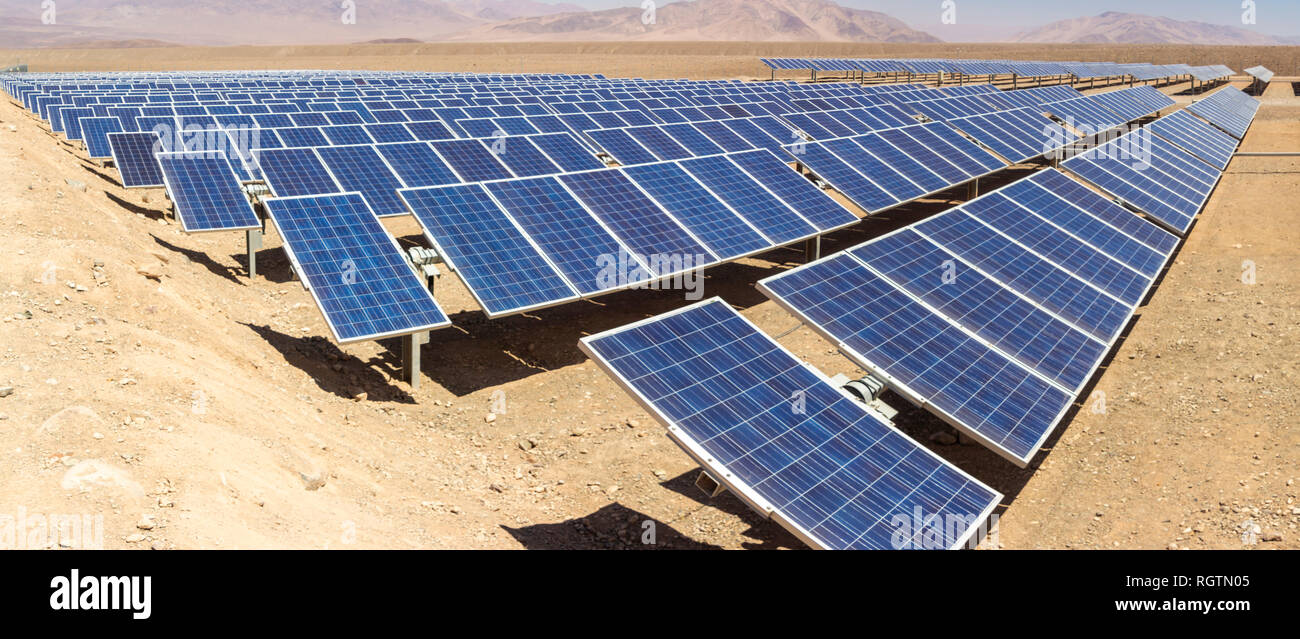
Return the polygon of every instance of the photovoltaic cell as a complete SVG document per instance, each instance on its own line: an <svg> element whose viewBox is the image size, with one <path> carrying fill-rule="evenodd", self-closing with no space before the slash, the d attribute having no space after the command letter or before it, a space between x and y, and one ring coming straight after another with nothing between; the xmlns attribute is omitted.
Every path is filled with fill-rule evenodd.
<svg viewBox="0 0 1300 639"><path fill-rule="evenodd" d="M728 158L758 182L764 186L820 231L825 232L859 222L855 215L830 197L772 153L764 149L728 155Z"/></svg>
<svg viewBox="0 0 1300 639"><path fill-rule="evenodd" d="M442 140L429 143L465 182L475 182L515 177L508 168L501 163L491 151L477 140Z"/></svg>
<svg viewBox="0 0 1300 639"><path fill-rule="evenodd" d="M646 280L648 274L639 261L553 176L492 182L486 183L485 187L533 240L580 294L587 296L623 288L630 283ZM610 278L610 267L615 267L623 277Z"/></svg>
<svg viewBox="0 0 1300 639"><path fill-rule="evenodd" d="M330 173L312 149L302 148L287 148L283 149L258 149L253 152L254 158L268 185L277 197L289 197L338 193L343 192Z"/></svg>
<svg viewBox="0 0 1300 639"><path fill-rule="evenodd" d="M652 197L680 223L688 229L718 257L727 260L771 248L773 244L679 166L671 163L659 163L626 168L623 172Z"/></svg>
<svg viewBox="0 0 1300 639"><path fill-rule="evenodd" d="M407 186L411 188L455 184L462 181L425 142L407 142L405 143L383 144L376 145L376 150L388 163Z"/></svg>

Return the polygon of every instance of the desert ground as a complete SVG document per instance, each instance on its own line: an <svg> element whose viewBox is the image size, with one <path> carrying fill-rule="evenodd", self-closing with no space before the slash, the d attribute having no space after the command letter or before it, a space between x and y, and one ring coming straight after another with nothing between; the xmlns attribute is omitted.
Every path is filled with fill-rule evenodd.
<svg viewBox="0 0 1300 639"><path fill-rule="evenodd" d="M308 293L292 277L275 233L258 253L259 277L246 277L242 234L186 235L171 217L163 190L124 190L114 170L91 162L13 103L2 101L0 116L0 386L13 388L0 402L0 515L103 515L106 548L642 548L643 521L655 521L657 548L804 548L801 543L727 494L710 499L692 485L698 471L655 422L578 350L577 339L688 304L680 291L632 291L498 321L488 321L453 274L441 277L435 293L456 326L435 333L423 352L423 385L414 390L401 381L397 341L336 347ZM1292 157L1237 157L1136 321L1077 406L1029 469L1018 469L891 394L900 428L1006 495L996 530L980 548L1300 548L1300 428L1294 428L1300 404L1300 159ZM24 53L33 70L205 68L364 68L600 72L612 76L766 78L749 50L723 44L725 55L602 49L517 53L507 45L480 45L496 52L355 54L350 48L52 51ZM797 321L755 290L755 281L804 262L803 251L789 248L709 270L703 294L725 298L772 336L794 329ZM1300 102L1288 77L1276 79L1241 151L1300 151ZM965 189L879 215L824 239L823 252L838 250L956 205ZM780 341L826 373L861 374L828 343L803 327ZM421 241L413 219L388 224L404 243ZM799 55L853 55L838 45L809 45ZM986 182L988 190L1029 173L1015 167ZM1139 46L1125 57L1170 62ZM1162 88L1185 104L1185 84ZM1246 67L1227 53L1215 62Z"/></svg>

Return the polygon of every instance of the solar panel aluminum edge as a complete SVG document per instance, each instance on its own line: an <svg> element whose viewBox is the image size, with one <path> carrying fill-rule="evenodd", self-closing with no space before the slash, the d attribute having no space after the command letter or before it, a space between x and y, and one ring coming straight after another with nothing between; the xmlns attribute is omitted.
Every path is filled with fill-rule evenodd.
<svg viewBox="0 0 1300 639"><path fill-rule="evenodd" d="M622 327L584 338L578 343L581 349L648 413L666 427L669 437L686 453L752 509L770 518L813 549L831 549L839 547L828 543L797 523L794 519L777 508L754 487L740 480L698 441L680 427L598 352L592 344L602 339L712 305L720 305L740 320L756 336L767 341L777 352L792 361L838 396L848 400L863 413L863 417L876 421L933 463L951 470L984 495L979 513L965 518L970 524L954 538L947 539L946 549L959 549L967 545L1003 498L1001 494L936 455L834 387L822 373L763 332L747 318L736 312L722 298L714 297L662 315L645 319Z"/></svg>
<svg viewBox="0 0 1300 639"><path fill-rule="evenodd" d="M395 337L444 328L451 325L451 321L407 261L402 248L388 232L358 192L335 194L311 195L270 198L263 200L272 223L283 240L283 247L302 284L311 294L337 342L344 344ZM329 204L343 208L361 223L356 226L339 226L350 231L365 231L371 238L380 237L374 247L383 252L392 251L386 256L388 264L381 264L398 282L410 296L406 303L426 306L413 313L413 320L406 325L381 331L364 332L339 326L336 321L348 313L365 315L366 321L384 320L365 309L341 305L335 297L327 297L319 289L337 288L329 280L332 276L347 286L349 274L355 285L362 269L355 261L361 255L343 254L338 236L326 238L315 232L306 240L319 244L321 250L338 259L336 267L325 272L318 268L305 268L318 262L308 261L296 251L290 238L299 234L286 235L289 220L283 221L276 216L276 208L295 205L291 203ZM338 223L343 221L339 215L319 215L312 218L321 221L333 220ZM358 292L364 294L373 290L367 281ZM352 247L358 251L367 248L354 241Z"/></svg>

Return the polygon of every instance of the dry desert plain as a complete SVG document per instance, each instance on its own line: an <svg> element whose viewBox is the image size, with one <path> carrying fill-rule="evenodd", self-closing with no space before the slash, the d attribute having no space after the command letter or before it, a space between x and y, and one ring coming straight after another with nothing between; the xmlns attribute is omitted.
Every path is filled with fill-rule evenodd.
<svg viewBox="0 0 1300 639"><path fill-rule="evenodd" d="M171 218L162 190L123 190L116 175L55 138L24 110L5 100L0 111L0 386L14 388L0 403L0 514L103 514L107 548L641 548L642 521L656 521L658 548L803 548L800 542L726 493L710 500L692 485L697 471L657 424L577 350L578 338L683 306L681 291L632 291L500 321L487 321L454 275L441 278L436 293L456 325L435 333L423 356L424 384L414 392L400 380L397 342L337 347L306 291L293 279L274 233L259 254L259 278L244 277L243 238L237 234L185 235ZM938 443L952 430L890 394L900 428L1006 495L997 530L980 548L1300 548L1300 428L1296 428L1300 379L1300 159L1244 157L1233 163L1130 331L1033 465L1021 471L979 445ZM401 51L435 45L22 52L34 69L373 68L496 71L587 71L615 76L749 78L764 76L754 55L870 55L871 45L715 45L727 55L709 55L706 45L639 45L617 54L606 45L541 45L531 52L506 45L462 45L464 53ZM796 321L754 289L755 281L803 262L802 250L786 249L709 270L703 293L724 297L771 335L785 333ZM1300 103L1288 78L1272 84L1242 151L1300 151ZM836 251L958 204L965 190L909 205L828 237L822 250ZM781 341L827 374L861 372L805 327ZM1148 46L1111 50L1111 58L1170 62ZM405 243L421 239L414 221L403 218L389 227ZM1030 172L1020 166L987 181L986 191ZM1243 544L1243 526L1259 525L1258 544ZM1253 64L1228 56L1191 63ZM1254 284L1243 283L1243 265L1254 265ZM1020 57L1047 57L1043 46Z"/></svg>

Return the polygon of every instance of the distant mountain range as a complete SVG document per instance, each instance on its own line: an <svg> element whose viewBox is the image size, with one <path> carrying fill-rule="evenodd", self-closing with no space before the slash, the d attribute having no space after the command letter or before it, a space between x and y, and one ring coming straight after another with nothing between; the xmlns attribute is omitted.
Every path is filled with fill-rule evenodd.
<svg viewBox="0 0 1300 639"><path fill-rule="evenodd" d="M844 7L831 0L698 0L660 1L654 12L641 8L639 0L628 0L629 7L590 12L575 4L523 0L336 0L308 3L298 0L87 0L58 2L54 24L44 24L41 3L34 0L0 0L0 48L268 44L329 44L458 41L624 41L885 42L914 43L940 42L937 38L883 13ZM1260 45L1294 44L1294 40L1269 36L1241 28L1109 11L1098 16L1058 21L1014 36L1011 41L1031 43L1148 43Z"/></svg>
<svg viewBox="0 0 1300 639"><path fill-rule="evenodd" d="M1174 44L1197 44L1261 46L1292 44L1286 40L1242 28L1191 21L1181 21L1163 17L1117 12L1107 12L1096 16L1075 18L1054 22L1016 36L1012 41L1030 43Z"/></svg>

